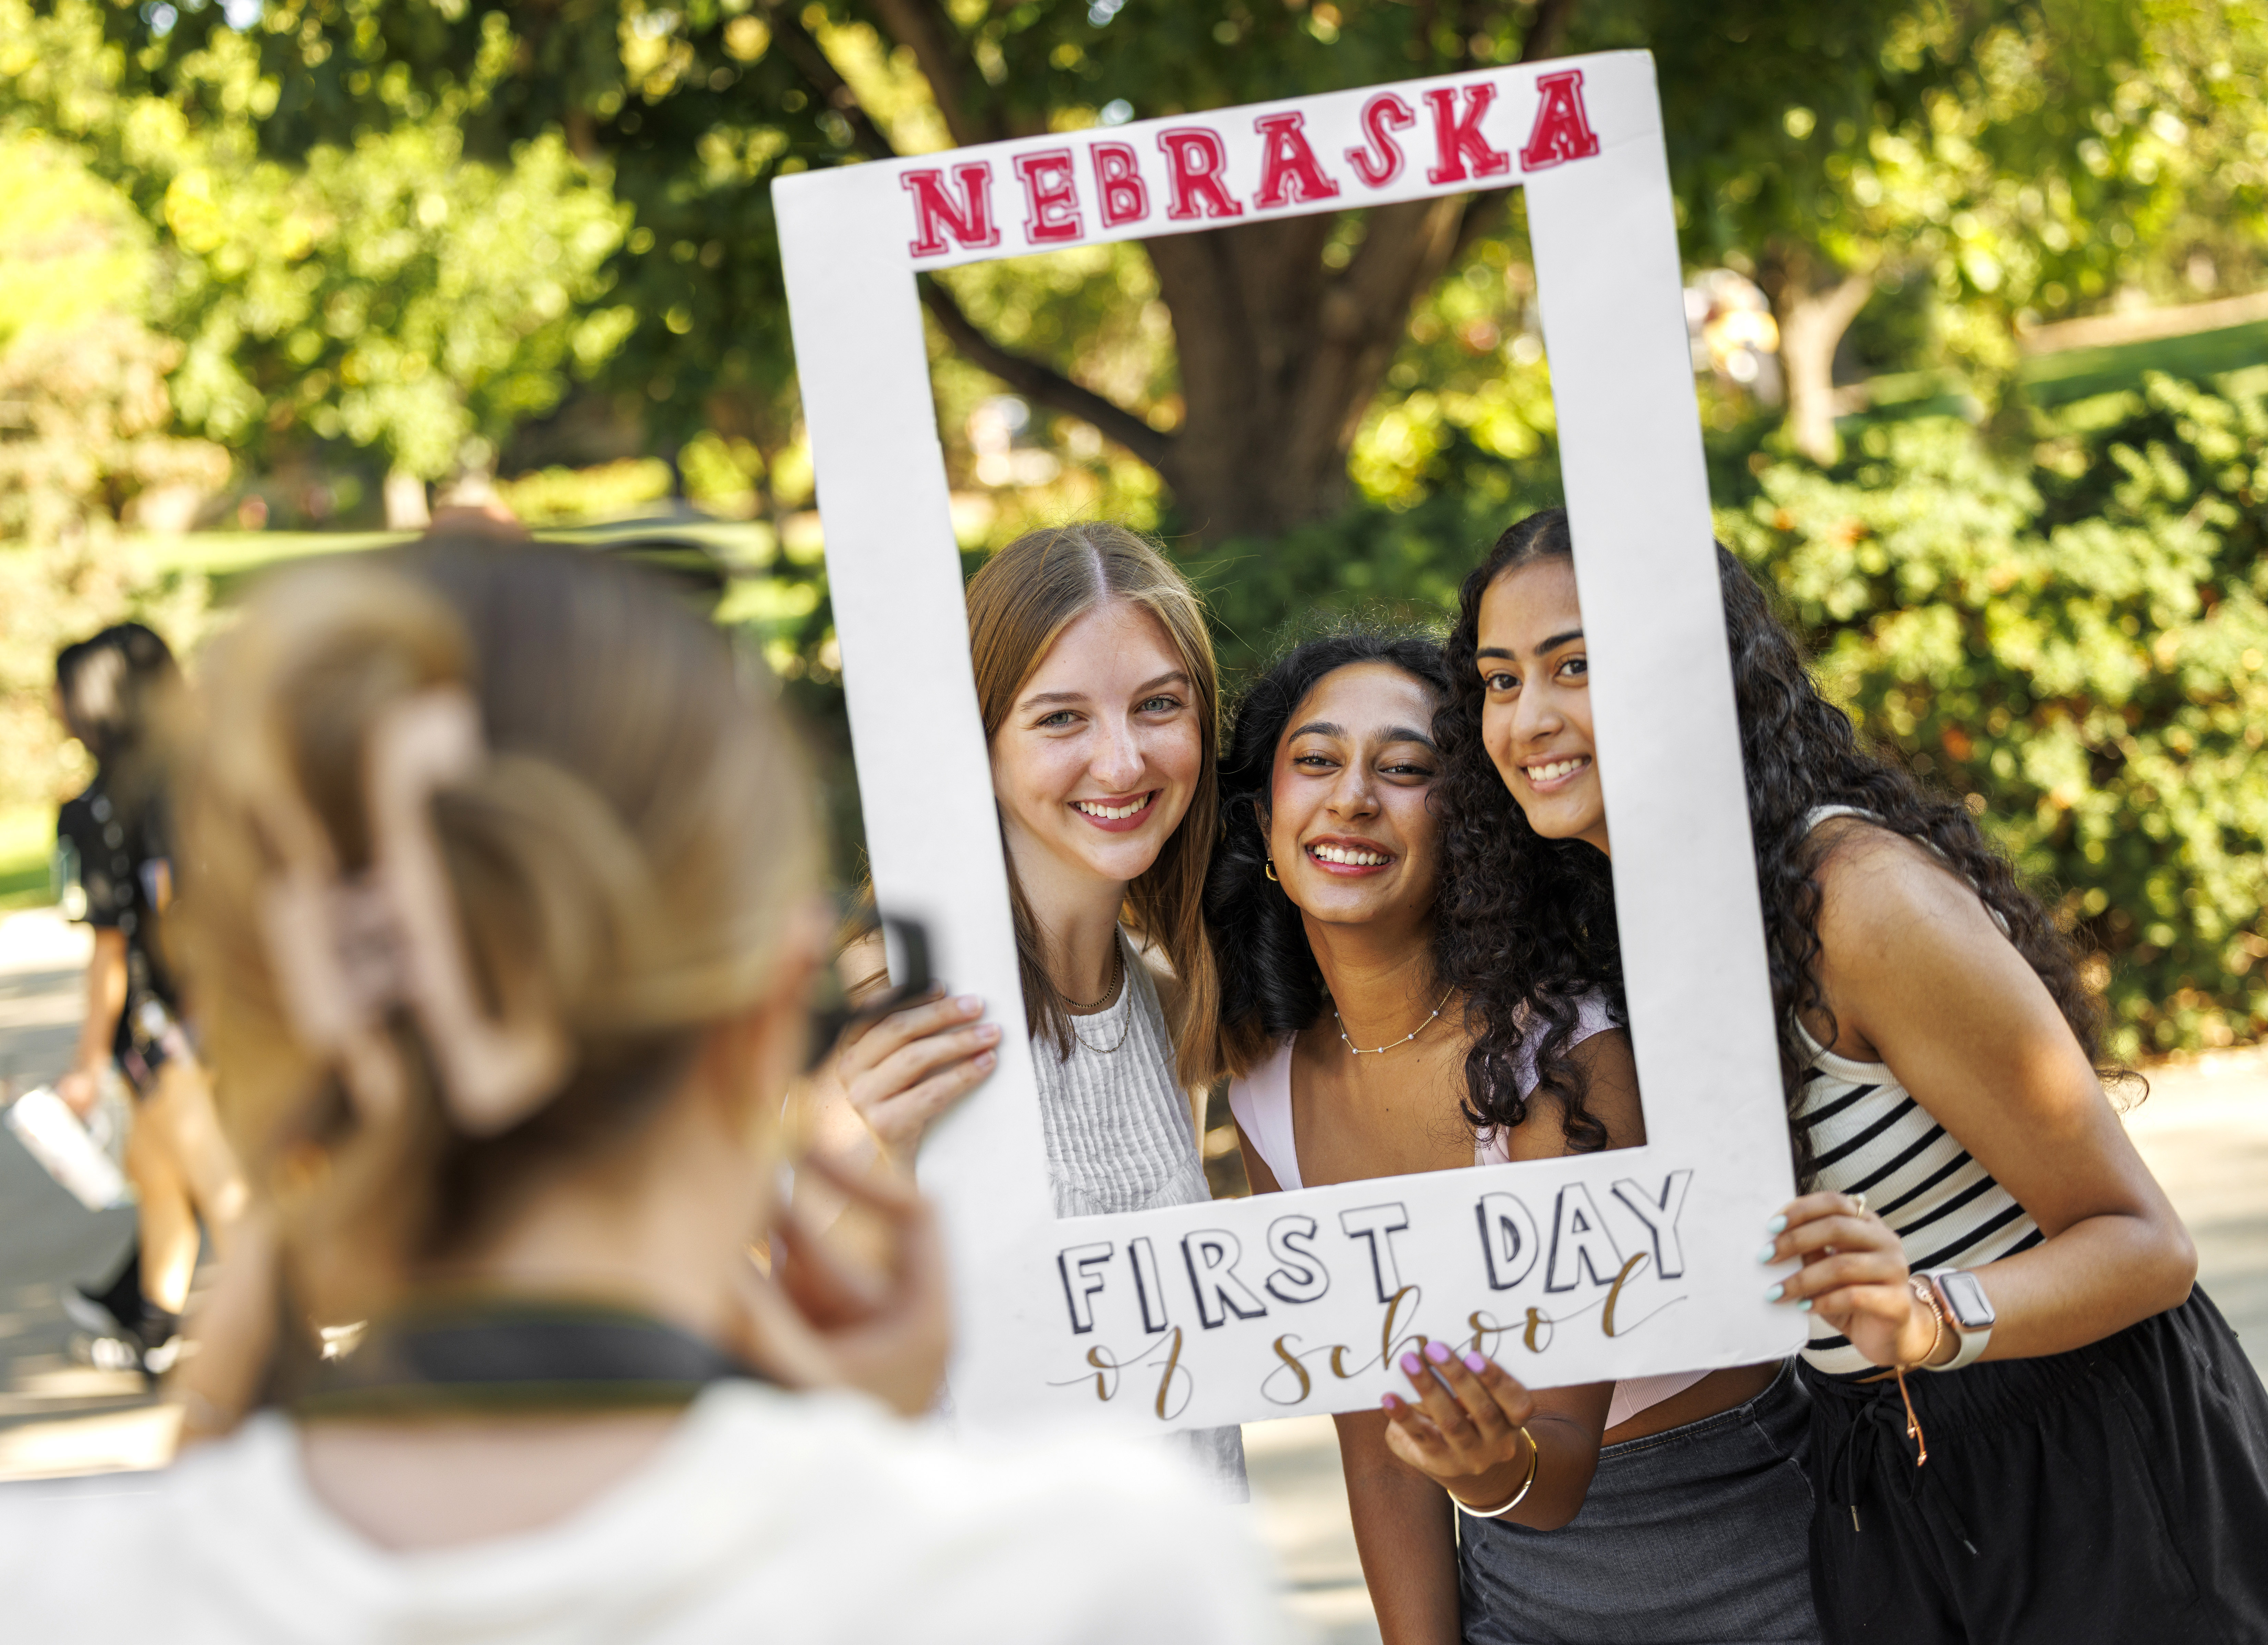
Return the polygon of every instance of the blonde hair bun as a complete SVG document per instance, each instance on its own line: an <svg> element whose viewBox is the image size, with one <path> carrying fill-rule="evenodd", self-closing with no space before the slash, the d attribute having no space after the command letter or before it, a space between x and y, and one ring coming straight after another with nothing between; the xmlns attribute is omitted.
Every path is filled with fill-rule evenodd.
<svg viewBox="0 0 2268 1645"><path fill-rule="evenodd" d="M482 1198L536 1150L586 1146L635 1122L683 1071L700 1029L762 998L795 901L817 872L814 803L801 752L774 700L718 631L655 575L573 550L438 541L412 550L305 564L271 577L210 653L183 774L180 955L216 1073L225 1122L255 1172L311 1146L326 1157L328 1218L354 1222L396 1253L428 1252L465 1232ZM410 798L416 825L387 824L378 778L387 727L457 697L468 724ZM554 1046L475 1103L466 1091L464 1035L525 1031ZM431 837L438 935L423 937L386 838L387 827ZM325 1010L311 1010L306 979L279 974L312 941L336 972ZM440 1010L433 973L461 964L461 1009Z"/></svg>

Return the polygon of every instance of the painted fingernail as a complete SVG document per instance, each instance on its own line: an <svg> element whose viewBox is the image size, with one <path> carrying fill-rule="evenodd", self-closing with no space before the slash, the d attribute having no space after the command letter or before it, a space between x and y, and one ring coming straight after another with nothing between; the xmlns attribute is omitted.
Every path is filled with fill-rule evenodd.
<svg viewBox="0 0 2268 1645"><path fill-rule="evenodd" d="M1401 1409L1403 1402L1395 1396L1390 1392L1384 1395L1381 1399L1381 1407L1389 1413Z"/></svg>
<svg viewBox="0 0 2268 1645"><path fill-rule="evenodd" d="M1768 1244L1758 1251L1756 1259L1760 1265L1768 1265L1776 1259L1777 1252L1775 1244Z"/></svg>
<svg viewBox="0 0 2268 1645"><path fill-rule="evenodd" d="M1476 1352L1469 1352L1462 1356L1462 1361L1468 1370L1477 1375L1486 1370L1488 1361L1483 1355Z"/></svg>
<svg viewBox="0 0 2268 1645"><path fill-rule="evenodd" d="M1425 1345L1424 1351L1425 1357L1436 1365L1447 1364L1452 1352L1446 1344L1434 1340Z"/></svg>
<svg viewBox="0 0 2268 1645"><path fill-rule="evenodd" d="M965 995L959 998L954 1003L963 1015L976 1015L982 1010L983 1003L982 998L975 995Z"/></svg>
<svg viewBox="0 0 2268 1645"><path fill-rule="evenodd" d="M1400 1361L1401 1368L1406 1375L1414 1377L1419 1375L1423 1368L1419 1358L1413 1353L1403 1355Z"/></svg>
<svg viewBox="0 0 2268 1645"><path fill-rule="evenodd" d="M1813 1299L1804 1298L1797 1304L1798 1311L1811 1311L1813 1305Z"/></svg>
<svg viewBox="0 0 2268 1645"><path fill-rule="evenodd" d="M972 1059L972 1066L981 1071L990 1071L997 1065L998 1058L997 1053L989 1050L980 1053Z"/></svg>
<svg viewBox="0 0 2268 1645"><path fill-rule="evenodd" d="M1765 1299L1769 1302L1776 1302L1781 1299L1784 1293L1784 1284L1775 1283L1765 1292Z"/></svg>
<svg viewBox="0 0 2268 1645"><path fill-rule="evenodd" d="M1785 1215L1775 1215L1767 1222L1767 1233L1776 1235L1784 1231L1787 1226L1787 1221Z"/></svg>

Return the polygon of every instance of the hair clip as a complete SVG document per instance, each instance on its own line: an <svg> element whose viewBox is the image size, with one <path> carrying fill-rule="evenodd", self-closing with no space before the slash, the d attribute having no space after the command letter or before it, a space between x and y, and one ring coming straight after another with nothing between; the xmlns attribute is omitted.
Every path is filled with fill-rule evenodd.
<svg viewBox="0 0 2268 1645"><path fill-rule="evenodd" d="M499 1134L528 1117L556 1089L571 1062L569 1042L540 1006L493 1020L479 1006L431 811L436 792L477 770L487 756L475 700L460 686L422 690L382 710L368 730L364 776L373 855L368 874L343 882L323 831L288 786L271 784L262 818L284 864L266 890L260 915L278 992L300 1039L336 1059L359 1113L369 1122L396 1117L406 1081L398 1057L379 1031L387 1010L404 1004L414 1013L435 1060L445 1109L457 1129L478 1137Z"/></svg>

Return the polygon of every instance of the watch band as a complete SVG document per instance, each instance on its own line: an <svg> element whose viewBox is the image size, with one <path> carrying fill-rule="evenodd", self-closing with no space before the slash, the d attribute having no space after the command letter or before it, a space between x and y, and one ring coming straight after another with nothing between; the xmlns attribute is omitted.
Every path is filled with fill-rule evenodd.
<svg viewBox="0 0 2268 1645"><path fill-rule="evenodd" d="M1919 1276L1928 1283L1935 1297L1938 1311L1948 1327L1956 1334L1958 1345L1955 1355L1943 1365L1930 1365L1924 1368L1933 1372L1948 1372L1965 1368L1980 1359L1989 1344L1996 1321L1990 1319L1979 1326L1963 1324L1946 1292L1940 1276L1962 1270L1941 1269L1929 1271Z"/></svg>

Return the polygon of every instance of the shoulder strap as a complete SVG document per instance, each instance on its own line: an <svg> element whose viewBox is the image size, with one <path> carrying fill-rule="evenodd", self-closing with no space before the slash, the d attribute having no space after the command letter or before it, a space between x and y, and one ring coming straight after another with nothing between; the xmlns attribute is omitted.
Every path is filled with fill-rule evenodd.
<svg viewBox="0 0 2268 1645"><path fill-rule="evenodd" d="M1264 1061L1232 1082L1229 1094L1230 1108L1239 1125L1285 1191L1303 1188L1297 1159L1291 1105L1291 1071L1293 1039L1287 1036Z"/></svg>
<svg viewBox="0 0 2268 1645"><path fill-rule="evenodd" d="M1850 816L1887 827L1878 815L1860 808L1841 804L1830 804L1815 808L1806 815L1804 828L1806 836L1822 822L1837 816ZM2010 925L2001 911L1986 904L1986 911L2005 937L2012 935ZM1915 843L1922 845L1942 862L1946 861L1943 852L1932 841L1916 838ZM1972 881L1970 887L1973 892L1977 890Z"/></svg>
<svg viewBox="0 0 2268 1645"><path fill-rule="evenodd" d="M1860 808L1845 804L1829 804L1814 808L1804 818L1804 831L1807 835L1825 821L1840 816L1854 817L1881 825L1881 820L1878 815Z"/></svg>

